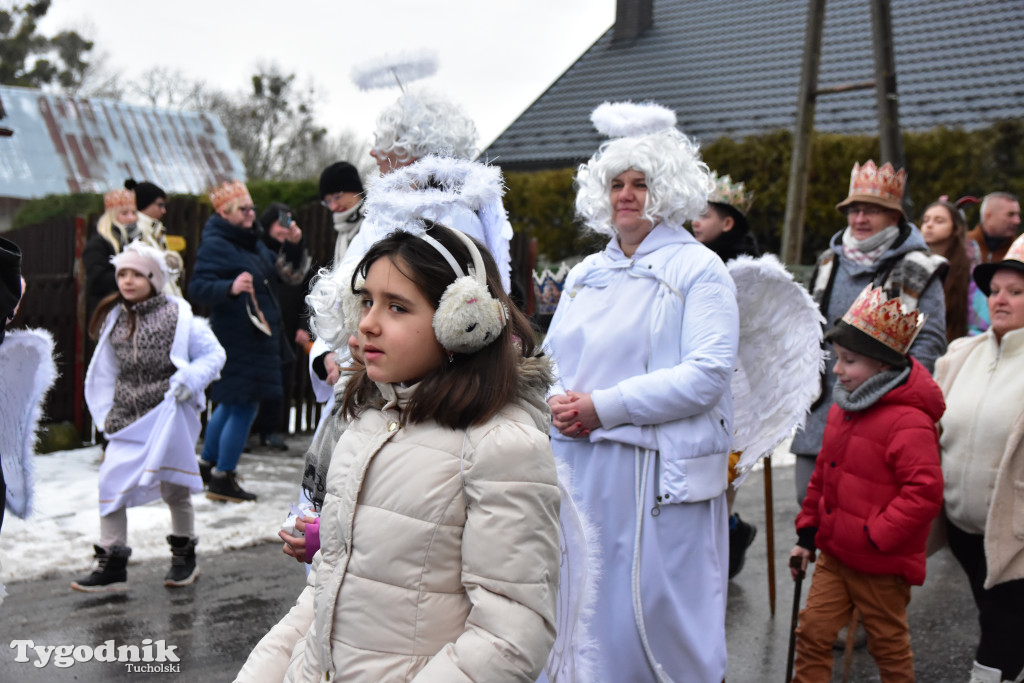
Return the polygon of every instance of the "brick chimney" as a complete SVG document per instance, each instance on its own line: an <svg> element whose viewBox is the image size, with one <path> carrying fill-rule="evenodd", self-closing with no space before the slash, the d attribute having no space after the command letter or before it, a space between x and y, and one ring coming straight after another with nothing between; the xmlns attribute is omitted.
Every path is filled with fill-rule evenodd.
<svg viewBox="0 0 1024 683"><path fill-rule="evenodd" d="M616 0L616 17L613 32L613 44L630 44L652 23L652 14L653 0Z"/></svg>

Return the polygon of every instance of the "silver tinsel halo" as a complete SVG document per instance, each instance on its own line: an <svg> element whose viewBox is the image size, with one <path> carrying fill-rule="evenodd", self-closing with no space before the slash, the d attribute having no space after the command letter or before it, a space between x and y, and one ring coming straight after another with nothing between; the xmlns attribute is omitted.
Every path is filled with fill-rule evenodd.
<svg viewBox="0 0 1024 683"><path fill-rule="evenodd" d="M407 84L431 76L438 71L438 59L435 51L426 49L410 51L381 56L352 67L350 74L352 80L362 91L399 86L403 91Z"/></svg>
<svg viewBox="0 0 1024 683"><path fill-rule="evenodd" d="M604 102L591 113L591 120L598 132L611 138L647 135L675 127L677 120L676 114L672 110L653 102L637 103L627 102Z"/></svg>

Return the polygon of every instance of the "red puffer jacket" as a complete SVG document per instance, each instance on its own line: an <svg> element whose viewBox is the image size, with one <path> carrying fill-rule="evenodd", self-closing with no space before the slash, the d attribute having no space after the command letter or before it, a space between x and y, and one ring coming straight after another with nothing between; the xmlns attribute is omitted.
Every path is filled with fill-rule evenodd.
<svg viewBox="0 0 1024 683"><path fill-rule="evenodd" d="M871 574L900 574L912 585L921 585L925 579L926 561L925 550L930 524L942 508L943 484L936 424L946 408L941 392L926 369L914 359L908 381L889 392L864 411L848 412L835 405L829 411L823 443L796 526L802 538L816 526L815 545L855 570Z"/></svg>

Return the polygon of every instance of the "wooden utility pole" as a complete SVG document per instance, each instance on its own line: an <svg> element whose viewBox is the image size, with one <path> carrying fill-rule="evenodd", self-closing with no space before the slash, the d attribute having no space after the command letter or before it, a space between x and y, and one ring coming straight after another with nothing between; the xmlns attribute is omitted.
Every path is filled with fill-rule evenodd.
<svg viewBox="0 0 1024 683"><path fill-rule="evenodd" d="M879 164L890 161L895 169L905 168L905 157L898 115L898 101L891 15L890 0L870 0L871 10L873 46L875 69L875 84L881 157ZM909 193L904 191L904 209L909 212Z"/></svg>
<svg viewBox="0 0 1024 683"><path fill-rule="evenodd" d="M795 127L780 258L787 264L799 264L802 249L811 138L813 130L815 105L817 96L855 90L875 88L876 96L881 154L880 164L889 161L897 168L906 167L898 117L898 102L890 4L890 0L870 0L875 80L845 84L823 89L817 88L825 12L825 0L810 0ZM904 207L909 213L908 193L904 193Z"/></svg>
<svg viewBox="0 0 1024 683"><path fill-rule="evenodd" d="M826 0L810 0L798 100L798 104L789 177L789 181L782 239L782 262L788 264L800 264L806 204L806 198L811 136L813 128Z"/></svg>

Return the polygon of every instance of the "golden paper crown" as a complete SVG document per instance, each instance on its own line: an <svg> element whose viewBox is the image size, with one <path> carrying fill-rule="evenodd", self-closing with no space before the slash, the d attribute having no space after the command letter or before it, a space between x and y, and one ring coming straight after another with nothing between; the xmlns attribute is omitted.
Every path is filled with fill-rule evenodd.
<svg viewBox="0 0 1024 683"><path fill-rule="evenodd" d="M133 190L123 189L117 189L104 194L104 208L108 211L116 208L129 207L136 210L136 197Z"/></svg>
<svg viewBox="0 0 1024 683"><path fill-rule="evenodd" d="M708 202L716 202L730 205L746 216L754 200L754 193L747 192L743 182L734 183L729 175L719 177L716 172L712 172L711 177L715 184L714 189L708 197Z"/></svg>
<svg viewBox="0 0 1024 683"><path fill-rule="evenodd" d="M907 312L898 298L886 300L882 288L872 289L870 285L862 291L841 320L902 355L907 355L911 346L924 323L925 316L917 310Z"/></svg>
<svg viewBox="0 0 1024 683"><path fill-rule="evenodd" d="M215 211L220 211L222 207L233 200L241 198L249 199L250 196L246 186L240 181L223 182L221 186L210 191L209 196L212 204Z"/></svg>
<svg viewBox="0 0 1024 683"><path fill-rule="evenodd" d="M902 200L905 189L907 175L904 169L896 171L889 161L877 168L873 160L867 160L863 166L855 163L852 171L848 198L836 206L838 210L854 202L867 202L881 205L892 210L902 211Z"/></svg>

